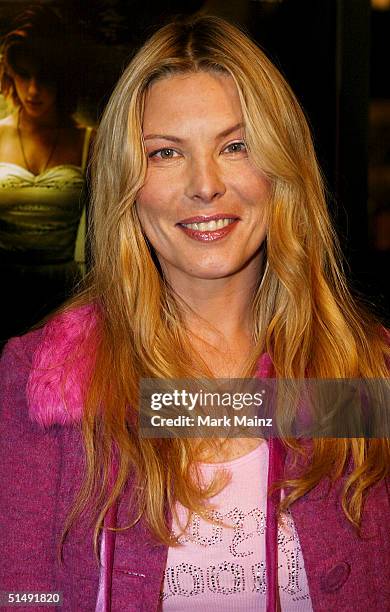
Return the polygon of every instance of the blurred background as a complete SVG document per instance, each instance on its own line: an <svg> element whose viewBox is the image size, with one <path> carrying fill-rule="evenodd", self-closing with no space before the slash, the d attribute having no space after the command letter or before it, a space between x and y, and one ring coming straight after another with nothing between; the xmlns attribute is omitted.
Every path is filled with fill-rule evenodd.
<svg viewBox="0 0 390 612"><path fill-rule="evenodd" d="M312 129L318 155L327 183L330 210L338 231L345 256L348 273L355 291L388 325L390 299L388 283L390 236L390 84L388 64L390 57L390 0L268 0L166 0L162 2L147 0L48 0L42 3L53 8L71 23L77 60L82 72L78 94L77 119L82 125L95 125L115 83L134 50L158 27L178 15L191 14L201 9L220 16L244 27L275 63L291 84L308 116ZM33 2L0 0L0 37L8 32L13 18ZM5 100L0 95L0 119L9 113ZM83 232L79 233L79 240L83 240Z"/></svg>

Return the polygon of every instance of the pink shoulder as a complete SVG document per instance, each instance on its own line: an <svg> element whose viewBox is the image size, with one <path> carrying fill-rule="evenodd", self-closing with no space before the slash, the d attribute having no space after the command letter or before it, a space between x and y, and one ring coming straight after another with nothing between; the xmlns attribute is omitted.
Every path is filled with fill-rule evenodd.
<svg viewBox="0 0 390 612"><path fill-rule="evenodd" d="M31 369L26 388L26 395L30 419L45 427L55 424L65 425L74 423L80 420L82 415L86 388L93 369L97 337L95 333L98 319L97 307L93 305L85 305L59 314L49 321L43 329L40 341L32 357Z"/></svg>

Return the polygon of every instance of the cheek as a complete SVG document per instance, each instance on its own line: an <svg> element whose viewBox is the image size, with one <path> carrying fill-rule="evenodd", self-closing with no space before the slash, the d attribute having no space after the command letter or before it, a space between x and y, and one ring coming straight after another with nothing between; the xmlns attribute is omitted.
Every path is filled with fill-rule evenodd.
<svg viewBox="0 0 390 612"><path fill-rule="evenodd" d="M266 204L269 198L271 187L271 183L269 179L263 175L259 176L258 173L253 179L251 186L252 191L256 194L257 200L264 204Z"/></svg>
<svg viewBox="0 0 390 612"><path fill-rule="evenodd" d="M24 92L26 88L24 82L20 79L14 78L13 81L14 88L16 92L19 97L24 95Z"/></svg>
<svg viewBox="0 0 390 612"><path fill-rule="evenodd" d="M161 206L159 206L159 201L150 193L149 195L148 190L143 190L137 198L137 203L136 203L138 215L142 225L144 225L147 223L157 222L160 216L161 210Z"/></svg>
<svg viewBox="0 0 390 612"><path fill-rule="evenodd" d="M142 190L142 191L137 198L136 207L139 220L143 231L150 242L156 247L160 241L164 232L163 228L164 228L163 222L165 218L163 202L158 199L156 199L155 194L148 192L148 190Z"/></svg>
<svg viewBox="0 0 390 612"><path fill-rule="evenodd" d="M270 197L271 188L271 184L269 180L263 176L255 175L248 173L241 176L239 186L237 190L240 194L241 198L244 203L244 209L246 208L249 215L255 215L258 217L264 217L267 210Z"/></svg>
<svg viewBox="0 0 390 612"><path fill-rule="evenodd" d="M48 106L54 104L56 101L57 95L57 91L55 87L48 87L43 90L43 96Z"/></svg>
<svg viewBox="0 0 390 612"><path fill-rule="evenodd" d="M173 185L173 181L167 181L163 175L153 174L153 176L148 177L144 185L137 195L137 210L140 218L158 222L164 220L173 219L175 212L175 201Z"/></svg>

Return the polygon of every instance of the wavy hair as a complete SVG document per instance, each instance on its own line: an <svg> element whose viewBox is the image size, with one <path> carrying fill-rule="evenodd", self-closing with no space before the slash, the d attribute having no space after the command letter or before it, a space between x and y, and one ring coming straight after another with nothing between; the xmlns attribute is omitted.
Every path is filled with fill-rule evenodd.
<svg viewBox="0 0 390 612"><path fill-rule="evenodd" d="M271 184L266 245L266 268L253 301L253 350L242 376L252 376L260 355L266 351L271 355L276 377L292 379L312 378L382 378L387 376L386 357L390 352L379 323L352 297L342 270L340 249L328 214L323 183L306 118L288 84L262 51L241 30L214 16L200 16L164 26L147 41L125 70L108 103L97 134L92 165L93 206L91 231L93 266L86 291L74 299L70 307L94 300L99 306L99 345L82 423L87 462L86 480L65 528L64 535L77 515L93 498L96 510L95 547L103 518L124 487L130 473L135 473L138 509L160 541L173 544L165 516L166 503L173 509L175 500L205 516L207 500L217 489L203 489L191 475L201 447L186 439L140 439L136 429L139 378L143 377L184 378L212 376L200 356L194 353L182 315L182 306L164 279L141 229L135 205L138 191L144 183L147 163L142 133L145 94L153 81L184 73L208 71L230 75L236 83L241 102L249 153L253 160L269 178ZM388 439L313 439L310 457L298 478L287 478L280 486L288 487L283 509L314 487L322 478L345 476L342 503L346 516L356 527L360 525L365 493L389 473L390 452ZM286 439L285 444L292 448L297 459L306 452L298 440ZM117 478L110 489L109 466L114 454L118 465ZM354 467L346 477L346 469L352 458Z"/></svg>

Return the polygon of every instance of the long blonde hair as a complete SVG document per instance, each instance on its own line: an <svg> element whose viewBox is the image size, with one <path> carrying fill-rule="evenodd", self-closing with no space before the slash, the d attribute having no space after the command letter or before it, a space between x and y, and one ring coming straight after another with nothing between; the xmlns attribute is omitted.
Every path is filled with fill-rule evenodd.
<svg viewBox="0 0 390 612"><path fill-rule="evenodd" d="M95 300L99 308L99 343L95 349L96 360L82 423L86 455L86 479L64 532L79 513L92 499L96 510L95 546L106 510L118 497L132 471L137 479L138 517L143 516L160 541L172 542L165 516L166 505L179 501L193 511L205 513L205 501L212 491L203 491L191 477L191 467L198 456L196 447L187 439L140 439L134 426L138 402L138 385L141 377L188 378L207 375L206 366L191 347L178 302L154 262L154 255L143 234L134 203L145 178L147 163L142 134L142 124L145 95L151 82L171 75L200 71L216 71L231 75L237 86L244 116L246 139L252 159L270 179L272 187L266 244L267 270L253 301L253 353L249 356L246 376L252 376L259 357L266 350L272 358L276 376L282 378L382 378L387 376L385 357L390 352L378 323L352 298L342 270L340 250L328 214L323 184L307 121L290 87L260 49L235 27L216 17L202 16L186 22L168 24L150 38L126 68L111 97L98 130L92 167L93 191L91 239L93 247L93 266L87 290L72 301L70 307ZM283 483L290 486L284 508L306 493L325 476L341 477L351 456L354 468L345 483L342 505L349 520L359 526L366 490L388 474L390 462L389 441L384 439L314 439L311 460L300 477ZM114 449L118 464L118 473L113 488L109 488L109 468ZM297 455L302 452L298 440L285 440Z"/></svg>

